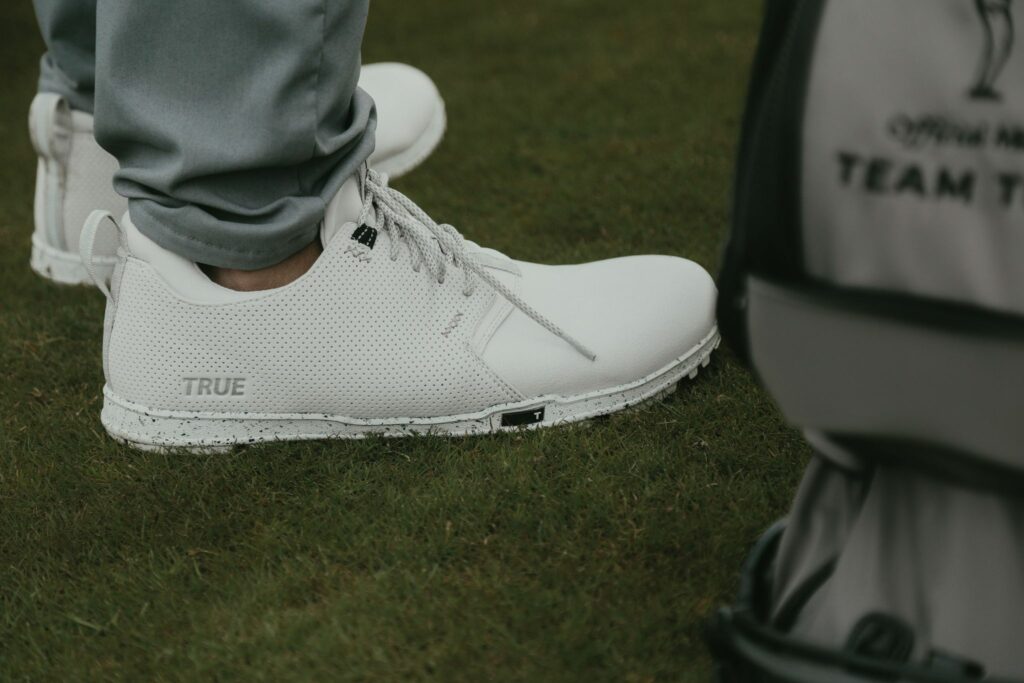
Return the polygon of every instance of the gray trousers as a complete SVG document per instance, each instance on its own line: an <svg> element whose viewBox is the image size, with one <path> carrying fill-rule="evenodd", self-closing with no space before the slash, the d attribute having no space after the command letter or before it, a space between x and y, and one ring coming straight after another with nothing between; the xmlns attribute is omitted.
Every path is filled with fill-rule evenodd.
<svg viewBox="0 0 1024 683"><path fill-rule="evenodd" d="M376 115L372 98L358 87L361 43L370 0L234 0L227 2L197 0L33 0L48 51L41 63L40 90L65 95L73 108L94 113L97 140L120 164L114 188L128 199L132 220L141 232L165 248L202 264L251 270L276 263L314 241L327 202L373 151Z"/></svg>

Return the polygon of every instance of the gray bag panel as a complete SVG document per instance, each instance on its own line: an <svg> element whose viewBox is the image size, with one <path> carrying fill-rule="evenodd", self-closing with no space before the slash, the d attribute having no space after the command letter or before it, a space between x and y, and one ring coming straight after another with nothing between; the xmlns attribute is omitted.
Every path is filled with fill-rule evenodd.
<svg viewBox="0 0 1024 683"><path fill-rule="evenodd" d="M1024 424L1020 391L1024 384L1024 338L1018 333L994 334L987 330L938 328L914 321L889 318L840 307L820 298L751 278L748 285L752 359L762 380L791 422L816 431L937 443L1007 468L1024 472L1024 455L1019 446L1024 440Z"/></svg>
<svg viewBox="0 0 1024 683"><path fill-rule="evenodd" d="M912 661L925 662L935 653L982 663L991 677L1024 678L1024 498L994 495L924 476L912 468L877 466L863 495L839 496L823 505L827 493L859 489L864 483L860 476L821 460L809 469L796 501L776 562L776 609L801 588L807 577L804 568L832 556L834 569L803 606L789 633L799 640L838 649L844 648L856 623L866 614L877 612L895 616L911 627L914 633ZM807 529L819 529L817 536L803 537ZM833 537L818 543L823 532Z"/></svg>
<svg viewBox="0 0 1024 683"><path fill-rule="evenodd" d="M1017 0L833 0L826 3L818 31L809 80L803 125L801 186L803 256L809 274L833 284L913 294L1020 314L1024 313L1024 36L1014 34L1014 27L1024 27L1024 2Z"/></svg>
<svg viewBox="0 0 1024 683"><path fill-rule="evenodd" d="M788 631L799 616L803 605L831 574L850 528L856 522L856 514L870 479L866 473L840 467L832 460L819 457L810 462L797 493L797 508L815 510L814 515L794 516L788 520L774 569L771 623L783 631ZM838 467L847 476L836 476L835 471Z"/></svg>
<svg viewBox="0 0 1024 683"><path fill-rule="evenodd" d="M1024 325L1018 333L995 334L983 329L954 329L859 312L795 290L752 278L748 279L748 303L751 357L759 376L790 421L806 429L829 433L938 444L950 450L967 453L985 463L1024 475L1024 402L1020 399L1024 381Z"/></svg>

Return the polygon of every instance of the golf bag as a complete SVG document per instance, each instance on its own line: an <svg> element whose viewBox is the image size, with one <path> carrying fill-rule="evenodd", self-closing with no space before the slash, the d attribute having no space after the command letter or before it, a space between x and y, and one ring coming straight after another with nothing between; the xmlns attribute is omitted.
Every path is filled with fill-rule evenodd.
<svg viewBox="0 0 1024 683"><path fill-rule="evenodd" d="M1024 37L1017 41L1013 26L1024 26L1024 0L768 0L750 88L734 189L733 230L720 280L719 324L732 347L746 359L789 421L802 429L814 452L789 517L760 539L744 568L737 603L718 612L707 629L721 682L794 681L809 683L876 681L1024 681Z"/></svg>

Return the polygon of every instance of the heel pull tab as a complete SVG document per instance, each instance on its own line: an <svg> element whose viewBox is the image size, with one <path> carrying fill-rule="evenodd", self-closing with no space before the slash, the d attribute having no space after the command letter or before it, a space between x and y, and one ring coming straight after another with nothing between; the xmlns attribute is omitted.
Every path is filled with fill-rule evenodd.
<svg viewBox="0 0 1024 683"><path fill-rule="evenodd" d="M79 252L82 263L91 279L110 301L111 293L107 282L97 274L94 261L94 248L99 229L108 221L118 233L119 242L121 238L120 227L109 211L99 210L93 210L84 223L80 238Z"/></svg>
<svg viewBox="0 0 1024 683"><path fill-rule="evenodd" d="M51 246L63 249L66 245L63 205L66 182L66 164L71 152L72 140L72 116L69 102L59 95L51 93L39 93L32 101L29 116L29 130L32 143L45 172L42 183L37 189L37 202L40 198L43 202L38 208L42 209L36 220L43 223L40 231Z"/></svg>
<svg viewBox="0 0 1024 683"><path fill-rule="evenodd" d="M70 151L72 130L71 110L67 100L59 95L51 93L40 93L34 99L30 107L29 122L30 137L36 152L47 159L52 160L65 161Z"/></svg>

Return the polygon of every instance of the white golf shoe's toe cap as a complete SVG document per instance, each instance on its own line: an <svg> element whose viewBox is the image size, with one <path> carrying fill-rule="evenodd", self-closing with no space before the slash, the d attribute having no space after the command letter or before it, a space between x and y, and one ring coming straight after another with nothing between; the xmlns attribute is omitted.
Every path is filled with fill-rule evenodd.
<svg viewBox="0 0 1024 683"><path fill-rule="evenodd" d="M435 84L427 74L411 66L400 63L377 63L364 66L361 73L359 84L375 100L377 113L376 148L369 160L371 167L395 177L410 170L424 160L440 141L446 124L443 100Z"/></svg>
<svg viewBox="0 0 1024 683"><path fill-rule="evenodd" d="M568 344L519 311L513 309L484 347L482 358L495 372L525 396L578 395L625 385L648 377L693 351L714 332L716 288L711 276L698 264L680 258L664 256L635 256L572 266L550 266L522 263L519 292L523 299L595 353L595 361L588 360Z"/></svg>

